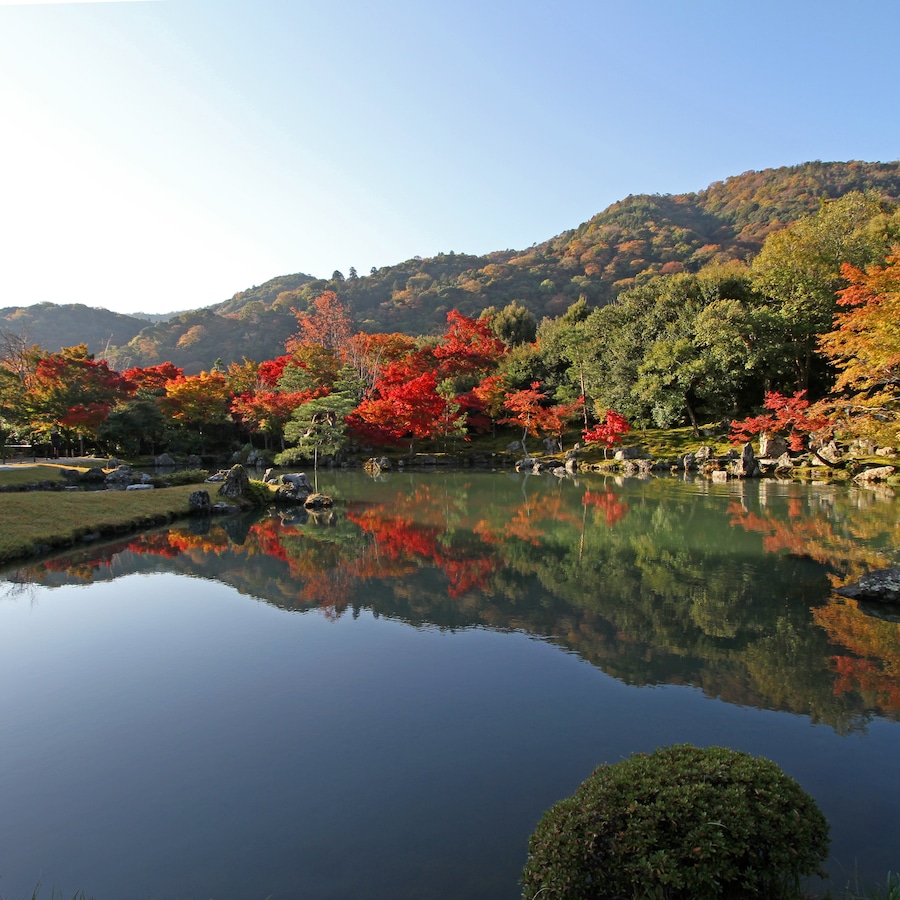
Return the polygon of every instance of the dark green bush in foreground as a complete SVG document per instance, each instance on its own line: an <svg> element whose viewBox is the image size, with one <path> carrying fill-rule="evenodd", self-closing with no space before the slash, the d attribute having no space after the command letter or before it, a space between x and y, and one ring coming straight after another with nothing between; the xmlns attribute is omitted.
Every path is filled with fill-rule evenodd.
<svg viewBox="0 0 900 900"><path fill-rule="evenodd" d="M827 855L829 825L812 798L771 761L721 747L703 749L679 744L598 768L572 795L551 807L543 816L529 842L529 855L522 877L524 899L613 900L620 898L656 898L660 900L701 900L705 898L799 898L801 876L817 874Z"/></svg>

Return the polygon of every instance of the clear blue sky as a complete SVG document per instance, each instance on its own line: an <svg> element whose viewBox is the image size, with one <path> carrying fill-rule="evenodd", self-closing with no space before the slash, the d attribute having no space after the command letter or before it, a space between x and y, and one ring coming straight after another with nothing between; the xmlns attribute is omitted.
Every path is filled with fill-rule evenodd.
<svg viewBox="0 0 900 900"><path fill-rule="evenodd" d="M900 7L895 0L753 0L628 0L544 0L340 0L114 0L48 3L0 0L0 306L79 302L123 312L164 312L210 305L277 275L303 271L321 278L448 251L475 253L528 246L573 227L630 193L687 193L744 171L821 160L891 161L900 158L900 118L897 107Z"/></svg>

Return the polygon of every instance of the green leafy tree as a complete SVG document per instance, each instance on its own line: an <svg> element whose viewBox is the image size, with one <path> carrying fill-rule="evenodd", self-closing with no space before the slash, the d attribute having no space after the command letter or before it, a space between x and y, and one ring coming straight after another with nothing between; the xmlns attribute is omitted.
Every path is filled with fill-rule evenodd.
<svg viewBox="0 0 900 900"><path fill-rule="evenodd" d="M510 348L527 343L531 343L535 340L537 333L537 323L533 314L517 301L513 300L499 311L494 307L489 307L482 312L479 318L487 319L494 334Z"/></svg>
<svg viewBox="0 0 900 900"><path fill-rule="evenodd" d="M852 192L836 200L823 202L817 214L801 219L770 235L751 265L754 285L768 297L780 327L780 336L784 355L792 361L795 386L802 390L810 387L819 335L829 331L837 308L837 292L847 285L840 272L844 262L859 269L883 261L892 243L900 237L900 216L895 207L874 193Z"/></svg>
<svg viewBox="0 0 900 900"><path fill-rule="evenodd" d="M320 457L338 456L347 444L347 417L358 404L362 391L362 384L346 368L343 372L344 377L336 382L333 390L326 395L308 400L297 407L285 427L285 438L296 449L290 451L284 461L296 459L298 453L313 460L316 471Z"/></svg>
<svg viewBox="0 0 900 900"><path fill-rule="evenodd" d="M562 316L554 320L544 319L538 332L540 352L548 371L555 373L556 395L562 401L571 401L578 397L587 399L586 367L591 351L586 325L590 312L586 299L582 295ZM588 424L588 405L586 401L582 405L585 428Z"/></svg>
<svg viewBox="0 0 900 900"><path fill-rule="evenodd" d="M134 458L144 453L155 454L166 441L167 432L165 419L158 403L153 398L137 396L115 406L98 428L98 438L109 446L116 455Z"/></svg>
<svg viewBox="0 0 900 900"><path fill-rule="evenodd" d="M780 371L776 355L772 352L766 312L742 272L723 273L719 268L696 275L659 276L622 295L616 303L592 312L584 322L586 391L601 411L614 407L635 423L671 427L687 417L696 431L701 416L717 418L751 402Z"/></svg>

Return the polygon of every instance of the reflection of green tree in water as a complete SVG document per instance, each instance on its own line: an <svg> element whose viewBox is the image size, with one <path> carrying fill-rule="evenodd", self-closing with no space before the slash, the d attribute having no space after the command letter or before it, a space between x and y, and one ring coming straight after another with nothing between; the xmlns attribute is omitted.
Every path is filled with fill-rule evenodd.
<svg viewBox="0 0 900 900"><path fill-rule="evenodd" d="M523 630L547 637L576 652L611 675L631 684L690 683L712 696L745 705L789 710L847 731L866 722L867 704L852 690L837 696L828 633L813 623L810 609L825 603L831 590L820 547L847 545L841 537L848 517L876 541L880 528L893 529L893 519L875 506L864 510L835 494L825 516L798 509L796 496L766 496L741 487L730 508L724 496L709 497L669 479L618 485L598 479L580 481L500 475L477 477L444 473L431 476L393 475L386 483L348 475L323 490L349 499L340 513L282 524L278 516L263 517L241 529L242 544L230 543L215 522L206 538L172 530L167 549L129 542L131 553L160 553L172 568L219 580L287 609L325 608L332 615L364 609L414 624L451 628L482 626ZM788 522L798 534L798 523L814 520L817 552L813 560L795 545L787 552L764 552L765 535L745 522ZM848 561L835 557L833 570L845 571ZM736 523L735 502L746 510ZM201 553L204 539L215 552Z"/></svg>

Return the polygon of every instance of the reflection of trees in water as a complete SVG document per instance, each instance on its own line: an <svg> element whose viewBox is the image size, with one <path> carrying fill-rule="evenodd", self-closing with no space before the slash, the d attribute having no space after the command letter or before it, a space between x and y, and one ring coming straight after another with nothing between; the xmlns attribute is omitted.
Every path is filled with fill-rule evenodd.
<svg viewBox="0 0 900 900"><path fill-rule="evenodd" d="M833 596L827 605L813 610L814 621L827 633L832 649L829 666L835 675L834 692L839 697L858 697L866 708L900 720L900 623L885 620L862 614L855 601Z"/></svg>
<svg viewBox="0 0 900 900"><path fill-rule="evenodd" d="M635 483L443 475L421 478L401 476L384 485L361 482L346 511L316 518L283 511L231 523L214 520L202 535L187 526L146 535L35 568L33 579L52 583L64 574L86 580L123 565L123 559L164 561L167 568L217 580L286 609L322 608L330 616L364 608L414 624L452 628L479 626L524 630L548 637L630 684L684 683L731 702L801 713L845 731L864 725L869 713L898 715L899 625L869 622L851 602L830 600L830 580L883 562L895 506L862 501L853 490L818 494L808 488L730 488L731 503L667 479Z"/></svg>

